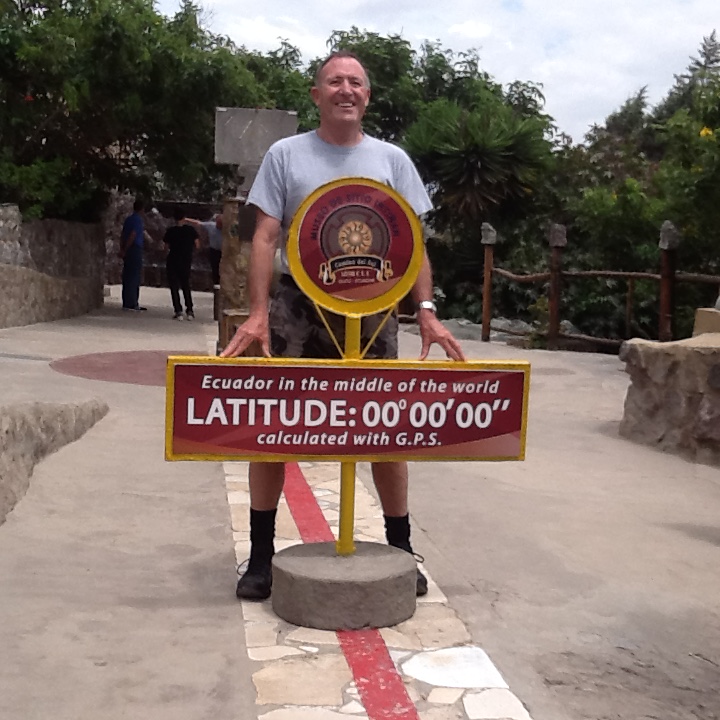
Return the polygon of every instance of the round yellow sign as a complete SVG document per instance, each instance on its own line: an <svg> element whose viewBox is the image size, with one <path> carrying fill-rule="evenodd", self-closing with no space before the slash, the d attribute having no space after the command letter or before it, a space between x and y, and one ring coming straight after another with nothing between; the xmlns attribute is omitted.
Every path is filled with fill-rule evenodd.
<svg viewBox="0 0 720 720"><path fill-rule="evenodd" d="M300 289L318 305L335 313L352 316L371 315L393 307L408 293L415 283L423 261L424 248L421 222L407 201L389 186L371 179L350 177L333 181L320 187L304 200L293 218L289 231L287 254L290 271Z"/></svg>

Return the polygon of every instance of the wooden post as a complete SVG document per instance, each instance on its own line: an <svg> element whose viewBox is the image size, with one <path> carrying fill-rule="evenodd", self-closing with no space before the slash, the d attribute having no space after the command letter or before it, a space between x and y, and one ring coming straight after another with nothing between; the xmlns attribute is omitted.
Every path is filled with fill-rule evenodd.
<svg viewBox="0 0 720 720"><path fill-rule="evenodd" d="M225 310L247 310L249 303L247 290L251 241L255 225L255 215L254 208L245 205L241 198L225 198L223 206L223 232L222 255L220 266L220 288L217 301L218 345L222 347L222 326Z"/></svg>
<svg viewBox="0 0 720 720"><path fill-rule="evenodd" d="M565 226L558 224L551 224L548 234L548 241L551 249L549 295L549 316L547 341L549 349L557 349L560 327L561 286L562 282L562 250L567 244L566 230Z"/></svg>
<svg viewBox="0 0 720 720"><path fill-rule="evenodd" d="M629 339L631 337L632 329L632 324L634 304L634 293L635 283L633 278L629 278L627 282L626 307L625 310L625 339Z"/></svg>
<svg viewBox="0 0 720 720"><path fill-rule="evenodd" d="M494 258L494 246L497 241L497 234L493 227L488 223L482 223L481 230L481 242L484 247L483 295L482 312L482 326L481 339L486 342L490 342L490 336L492 313L492 277Z"/></svg>
<svg viewBox="0 0 720 720"><path fill-rule="evenodd" d="M676 250L680 243L681 236L676 227L669 221L665 221L661 226L659 246L661 252L660 263L660 276L659 320L658 337L659 341L664 342L672 341L673 335L673 317L676 263Z"/></svg>

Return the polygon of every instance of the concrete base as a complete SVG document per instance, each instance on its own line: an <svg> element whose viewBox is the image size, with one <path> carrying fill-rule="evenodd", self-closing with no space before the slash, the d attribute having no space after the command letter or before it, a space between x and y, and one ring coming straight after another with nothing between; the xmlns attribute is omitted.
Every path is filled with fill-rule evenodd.
<svg viewBox="0 0 720 720"><path fill-rule="evenodd" d="M297 545L278 552L273 559L272 608L279 617L298 626L329 630L387 627L405 621L414 614L416 606L416 561L411 555L399 549L378 543L356 542L356 552L350 556L338 556L333 542Z"/></svg>

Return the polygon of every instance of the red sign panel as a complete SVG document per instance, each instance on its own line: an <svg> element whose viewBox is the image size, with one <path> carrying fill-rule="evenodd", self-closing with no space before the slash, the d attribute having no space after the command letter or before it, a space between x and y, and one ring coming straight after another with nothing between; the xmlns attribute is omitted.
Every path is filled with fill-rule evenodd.
<svg viewBox="0 0 720 720"><path fill-rule="evenodd" d="M344 460L523 459L529 372L528 364L371 361L330 365L326 362L263 360L212 362L186 362L170 358L168 372L168 419L166 452L168 459L219 459L290 460L323 458Z"/></svg>

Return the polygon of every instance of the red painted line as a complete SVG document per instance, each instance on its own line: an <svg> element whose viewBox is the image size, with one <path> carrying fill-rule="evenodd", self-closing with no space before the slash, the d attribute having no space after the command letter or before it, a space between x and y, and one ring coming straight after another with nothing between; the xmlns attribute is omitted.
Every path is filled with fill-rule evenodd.
<svg viewBox="0 0 720 720"><path fill-rule="evenodd" d="M300 468L297 463L287 463L285 467L285 474L284 493L291 513L304 543L325 542L333 541L334 537L329 525L320 508L315 497Z"/></svg>
<svg viewBox="0 0 720 720"><path fill-rule="evenodd" d="M337 635L344 655L353 675L362 703L370 720L420 720L417 711L394 664L380 632L376 628L356 631L338 631ZM285 478L284 493L292 515L304 543L334 541L334 536L297 462L285 465Z"/></svg>
<svg viewBox="0 0 720 720"><path fill-rule="evenodd" d="M352 672L364 707L370 720L419 720L419 716L415 707L408 695L404 684L390 656L389 652L379 631L372 629L356 631L337 631L341 647Z"/></svg>

